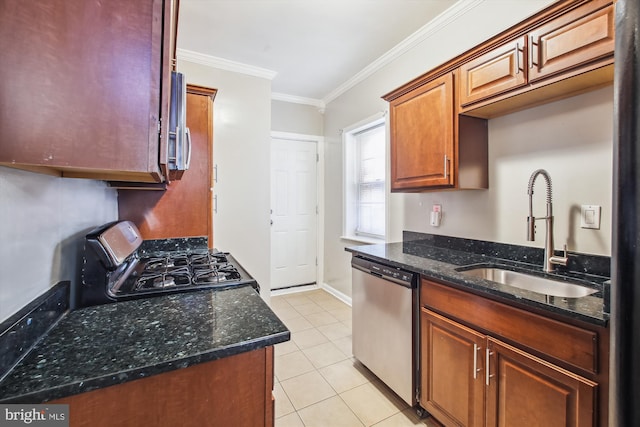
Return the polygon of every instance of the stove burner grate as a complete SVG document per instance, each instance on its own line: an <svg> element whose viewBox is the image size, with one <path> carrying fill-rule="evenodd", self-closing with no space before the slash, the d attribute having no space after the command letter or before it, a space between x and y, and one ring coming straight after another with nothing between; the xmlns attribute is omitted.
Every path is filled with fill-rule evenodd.
<svg viewBox="0 0 640 427"><path fill-rule="evenodd" d="M174 256L157 257L149 258L143 260L145 264L144 271L150 271L169 268L178 267L184 267L189 265L189 258L185 255L172 255Z"/></svg>
<svg viewBox="0 0 640 427"><path fill-rule="evenodd" d="M242 279L240 274L232 265L227 265L215 268L199 270L195 271L193 279L194 284L199 285L204 284L223 283Z"/></svg>
<svg viewBox="0 0 640 427"><path fill-rule="evenodd" d="M183 286L187 286L191 285L192 278L188 267L179 267L181 268L168 269L155 273L150 272L139 277L136 281L134 289L137 290L156 289L160 289Z"/></svg>

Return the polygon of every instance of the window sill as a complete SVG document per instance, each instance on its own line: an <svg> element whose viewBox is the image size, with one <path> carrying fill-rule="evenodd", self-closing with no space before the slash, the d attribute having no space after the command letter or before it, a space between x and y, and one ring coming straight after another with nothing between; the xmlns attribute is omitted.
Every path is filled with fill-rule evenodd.
<svg viewBox="0 0 640 427"><path fill-rule="evenodd" d="M383 244L387 242L383 239L379 239L367 237L359 236L341 236L340 239L344 241L349 241L368 244Z"/></svg>

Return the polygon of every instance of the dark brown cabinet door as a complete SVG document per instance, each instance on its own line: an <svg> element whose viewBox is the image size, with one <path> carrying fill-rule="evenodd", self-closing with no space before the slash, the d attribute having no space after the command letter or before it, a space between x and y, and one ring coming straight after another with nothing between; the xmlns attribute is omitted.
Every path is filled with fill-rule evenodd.
<svg viewBox="0 0 640 427"><path fill-rule="evenodd" d="M170 20L170 0L112 0L106 3L92 0L38 1L4 0L0 3L0 49L2 56L0 63L0 164L50 172L65 176L148 182L162 181L158 159L160 149L159 126L161 107L162 66L163 58L163 29Z"/></svg>
<svg viewBox="0 0 640 427"><path fill-rule="evenodd" d="M590 381L494 339L488 337L489 385L487 393L487 427L499 426L556 427L589 427L595 425L596 383Z"/></svg>
<svg viewBox="0 0 640 427"><path fill-rule="evenodd" d="M187 125L190 129L192 149L190 168L183 175L179 181L172 181L164 191L126 190L119 190L119 215L120 219L133 221L139 229L144 239L153 239L208 236L211 248L213 244L212 192L213 186L212 172L213 154L213 98L216 90L187 86Z"/></svg>
<svg viewBox="0 0 640 427"><path fill-rule="evenodd" d="M73 427L105 427L122 426L141 427L145 426L168 427L239 426L274 427L273 392L274 377L273 364L273 346L259 349L119 384L55 400L50 403L69 405L69 425Z"/></svg>
<svg viewBox="0 0 640 427"><path fill-rule="evenodd" d="M426 84L392 101L390 106L391 118L391 190L398 191L436 187L446 187L454 185L454 96L453 75L449 73Z"/></svg>
<svg viewBox="0 0 640 427"><path fill-rule="evenodd" d="M480 100L488 98L506 91L526 85L527 81L525 57L526 47L526 38L522 37L507 43L471 61L464 64L460 67L460 105L464 106Z"/></svg>
<svg viewBox="0 0 640 427"><path fill-rule="evenodd" d="M484 422L484 364L485 336L437 314L423 308L421 312L421 390L420 405L446 426L482 426Z"/></svg>
<svg viewBox="0 0 640 427"><path fill-rule="evenodd" d="M609 0L593 0L559 17L529 33L530 59L529 81L532 82L563 71L586 64L597 59L610 56L614 49L614 7Z"/></svg>

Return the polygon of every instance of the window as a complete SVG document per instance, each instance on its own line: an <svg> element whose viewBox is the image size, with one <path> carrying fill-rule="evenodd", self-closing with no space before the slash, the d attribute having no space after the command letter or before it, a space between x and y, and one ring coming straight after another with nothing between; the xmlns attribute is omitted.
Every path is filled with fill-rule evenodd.
<svg viewBox="0 0 640 427"><path fill-rule="evenodd" d="M386 225L386 127L384 115L379 115L353 126L343 133L344 155L344 180L345 194L344 237L352 240L369 241L373 239L384 240Z"/></svg>

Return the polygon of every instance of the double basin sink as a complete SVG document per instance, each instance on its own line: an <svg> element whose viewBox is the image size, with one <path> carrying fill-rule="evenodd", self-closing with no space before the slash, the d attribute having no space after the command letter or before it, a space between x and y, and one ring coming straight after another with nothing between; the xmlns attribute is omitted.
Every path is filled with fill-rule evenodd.
<svg viewBox="0 0 640 427"><path fill-rule="evenodd" d="M456 270L461 273L471 277L475 277L533 292L544 295L548 297L573 298L581 298L598 292L599 290L577 284L538 276L522 272L509 270L497 267L479 267L463 267Z"/></svg>

